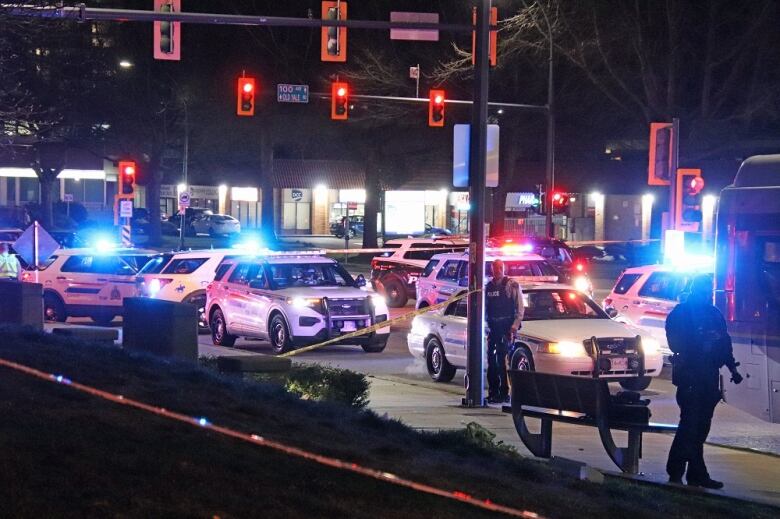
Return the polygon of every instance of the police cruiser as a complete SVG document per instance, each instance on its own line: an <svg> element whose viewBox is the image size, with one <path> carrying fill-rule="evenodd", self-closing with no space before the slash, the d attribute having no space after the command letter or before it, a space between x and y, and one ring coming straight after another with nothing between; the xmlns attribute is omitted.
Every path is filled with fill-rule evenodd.
<svg viewBox="0 0 780 519"><path fill-rule="evenodd" d="M564 375L597 378L618 382L626 389L639 390L647 388L652 378L660 374L663 362L658 342L637 329L611 319L588 295L569 286L557 284L531 284L523 287L525 310L522 326L509 349L507 361L510 368ZM452 303L443 310L431 312L415 317L407 337L408 349L413 356L424 360L431 378L436 381L447 382L453 379L457 369L466 367L467 344L466 302L465 298Z"/></svg>
<svg viewBox="0 0 780 519"><path fill-rule="evenodd" d="M237 258L227 257L220 263L213 281L207 288L206 313L214 345L232 346L239 337L268 339L275 353L286 352L296 347L317 343L386 321L388 317L388 309L383 297L361 289L367 283L361 274L355 279L336 261L323 256L319 253L285 253L267 252L254 256ZM367 352L381 352L386 346L390 331L388 327L342 342L361 346Z"/></svg>
<svg viewBox="0 0 780 519"><path fill-rule="evenodd" d="M136 296L135 279L138 272L156 252L151 250L115 248L102 245L93 249L58 249L38 271L26 271L23 276L23 281L38 282L43 284L44 316L47 321L63 322L69 317L89 317L98 324L107 324L123 312L123 298Z"/></svg>

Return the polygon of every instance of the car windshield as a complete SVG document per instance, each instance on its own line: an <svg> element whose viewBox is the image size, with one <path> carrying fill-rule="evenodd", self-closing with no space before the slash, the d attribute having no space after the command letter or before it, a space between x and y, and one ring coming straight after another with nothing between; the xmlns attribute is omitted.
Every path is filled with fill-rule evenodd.
<svg viewBox="0 0 780 519"><path fill-rule="evenodd" d="M524 321L563 319L609 319L608 315L586 295L575 290L560 289L526 290L523 295L525 307Z"/></svg>
<svg viewBox="0 0 780 519"><path fill-rule="evenodd" d="M171 258L172 258L173 254L162 254L152 258L151 260L147 262L139 272L139 274L157 274L161 272L163 268L167 265Z"/></svg>
<svg viewBox="0 0 780 519"><path fill-rule="evenodd" d="M334 263L278 263L269 265L273 289L280 289L298 287L318 287L329 286L350 287L355 285L354 280L344 268Z"/></svg>

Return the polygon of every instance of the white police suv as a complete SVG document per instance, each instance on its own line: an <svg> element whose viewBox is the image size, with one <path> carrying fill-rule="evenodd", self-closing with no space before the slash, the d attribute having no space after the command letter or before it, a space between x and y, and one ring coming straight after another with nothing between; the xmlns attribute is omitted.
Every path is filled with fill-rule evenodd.
<svg viewBox="0 0 780 519"><path fill-rule="evenodd" d="M421 273L416 285L417 295L416 307L419 309L445 301L468 286L468 252L463 252L435 254ZM560 272L541 256L520 250L487 249L485 257L485 273L490 274L493 260L500 259L505 263L505 274L512 279L519 282L522 286L529 282L558 282L561 276Z"/></svg>
<svg viewBox="0 0 780 519"><path fill-rule="evenodd" d="M649 386L652 377L660 375L663 362L658 342L638 329L613 320L586 294L564 284L531 284L524 287L525 312L521 330L516 334L507 356L508 367L523 370L534 370L546 373L604 379L619 382L625 389L640 390ZM407 338L409 351L413 356L424 359L430 376L436 381L446 382L452 380L457 369L465 368L467 347L466 298L452 303L442 311L433 311L415 317Z"/></svg>
<svg viewBox="0 0 780 519"><path fill-rule="evenodd" d="M360 289L367 283L361 274L356 280L337 262L318 253L279 253L269 252L250 257L226 258L220 263L213 281L207 288L206 313L214 345L232 346L238 337L268 339L276 353L282 353L297 347L318 343L386 321L388 317L388 309L383 297ZM386 327L355 338L344 340L344 344L360 345L367 352L381 352L386 346L390 330Z"/></svg>
<svg viewBox="0 0 780 519"><path fill-rule="evenodd" d="M36 282L43 284L44 308L44 316L46 320L63 322L69 317L82 317L87 316L99 324L107 324L123 312L123 298L136 296L135 280L137 273L156 252L151 250L112 248L88 249L58 249L38 271L27 271L23 276L23 281Z"/></svg>

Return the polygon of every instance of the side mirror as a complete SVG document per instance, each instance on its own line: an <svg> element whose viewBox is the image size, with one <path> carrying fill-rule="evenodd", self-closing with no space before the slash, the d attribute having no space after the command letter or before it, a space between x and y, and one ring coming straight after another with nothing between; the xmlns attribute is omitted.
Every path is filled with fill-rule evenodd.
<svg viewBox="0 0 780 519"><path fill-rule="evenodd" d="M605 310L608 316L613 319L618 316L618 312L615 308L611 307L609 307Z"/></svg>
<svg viewBox="0 0 780 519"><path fill-rule="evenodd" d="M363 274L359 274L355 280L355 285L358 289L359 288L366 286L367 283L365 278Z"/></svg>
<svg viewBox="0 0 780 519"><path fill-rule="evenodd" d="M264 280L255 279L255 280L250 281L249 286L250 288L255 289L262 289L266 288Z"/></svg>

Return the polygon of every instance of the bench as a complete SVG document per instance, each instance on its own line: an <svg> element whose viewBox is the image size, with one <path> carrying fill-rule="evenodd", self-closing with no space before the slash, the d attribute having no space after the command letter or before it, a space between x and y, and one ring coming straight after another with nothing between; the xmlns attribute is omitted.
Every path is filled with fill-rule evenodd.
<svg viewBox="0 0 780 519"><path fill-rule="evenodd" d="M625 473L637 474L642 451L642 434L647 432L656 433L674 433L678 426L649 422L650 413L646 403L618 403L611 397L606 380L600 379L548 374L530 371L510 370L509 375L511 382L511 406L503 406L502 411L512 414L515 427L524 445L537 457L550 458L552 442L552 422L560 422L597 428L602 444L612 461ZM611 430L623 430L628 432L628 443L626 447L617 447ZM541 420L541 431L533 434L527 427L526 418L537 418Z"/></svg>

